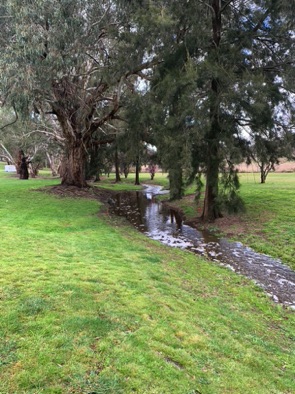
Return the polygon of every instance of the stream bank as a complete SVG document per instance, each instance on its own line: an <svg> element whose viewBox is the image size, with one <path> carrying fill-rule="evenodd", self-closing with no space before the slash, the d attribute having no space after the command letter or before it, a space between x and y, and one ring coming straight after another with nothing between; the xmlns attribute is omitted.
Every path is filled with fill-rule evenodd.
<svg viewBox="0 0 295 394"><path fill-rule="evenodd" d="M285 265L279 260L267 255L258 253L239 242L231 242L224 238L219 237L206 229L199 230L185 223L180 211L158 201L156 196L167 193L158 186L146 185L145 190L138 192L124 192L116 193L112 199L111 208L112 213L124 217L139 231L151 238L171 247L175 247L188 250L204 257L239 274L246 276L260 286L274 302L282 304L295 310L295 272Z"/></svg>
<svg viewBox="0 0 295 394"><path fill-rule="evenodd" d="M159 202L156 197L167 192L163 191L160 186L153 186L147 185L143 191L129 192L117 192L105 189L100 189L96 187L81 189L74 187L58 186L44 188L39 190L55 194L62 197L89 198L101 201L105 204L105 211L116 215L125 217L136 229L151 238L171 247L181 248L202 256L239 274L246 276L260 286L273 301L295 310L295 272L285 265L279 260L267 255L258 253L239 242L229 242L226 238L219 237L206 229L197 229L186 224L180 210L172 208L169 204Z"/></svg>

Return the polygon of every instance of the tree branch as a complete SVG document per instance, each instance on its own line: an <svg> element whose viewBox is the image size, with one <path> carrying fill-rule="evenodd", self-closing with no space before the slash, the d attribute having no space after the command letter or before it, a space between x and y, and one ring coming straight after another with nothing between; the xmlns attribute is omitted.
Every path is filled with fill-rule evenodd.
<svg viewBox="0 0 295 394"><path fill-rule="evenodd" d="M253 32L257 32L261 27L263 23L268 16L270 11L271 10L267 9L256 25L253 30Z"/></svg>
<svg viewBox="0 0 295 394"><path fill-rule="evenodd" d="M44 134L48 136L52 137L57 141L63 143L65 140L66 139L57 134L53 132L51 132L44 130L38 129L36 129L24 135L24 137L28 137L32 134L36 134L34 133L40 134Z"/></svg>
<svg viewBox="0 0 295 394"><path fill-rule="evenodd" d="M224 11L234 0L230 0L226 2L222 7L220 12L223 13Z"/></svg>
<svg viewBox="0 0 295 394"><path fill-rule="evenodd" d="M134 75L139 75L140 72L144 70L160 64L161 63L163 63L163 61L156 58L153 59L153 60L143 63L127 73L123 76L127 79L129 76ZM119 81L118 79L118 83L121 79L121 77Z"/></svg>
<svg viewBox="0 0 295 394"><path fill-rule="evenodd" d="M18 121L18 115L14 105L13 104L13 108L15 113L15 120L14 120L11 122L1 127L0 130L4 130L3 129L14 124Z"/></svg>
<svg viewBox="0 0 295 394"><path fill-rule="evenodd" d="M3 143L0 143L0 147L2 148L5 153L3 156L5 156L8 160L9 161L13 163L15 163L15 161L12 156L6 148Z"/></svg>

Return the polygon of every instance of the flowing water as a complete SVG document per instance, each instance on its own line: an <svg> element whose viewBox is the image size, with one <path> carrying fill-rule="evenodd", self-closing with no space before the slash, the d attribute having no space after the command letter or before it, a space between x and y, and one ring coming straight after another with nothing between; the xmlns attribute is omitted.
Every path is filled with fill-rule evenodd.
<svg viewBox="0 0 295 394"><path fill-rule="evenodd" d="M149 237L162 243L170 246L189 250L195 253L203 256L240 274L244 275L253 280L276 302L290 307L295 310L295 272L286 266L280 261L272 258L264 254L260 254L238 242L230 242L223 238L219 238L208 231L201 231L184 224L181 215L176 211L167 207L156 200L155 195L168 193L166 191L162 191L160 186L146 186L145 190L141 192L121 192L116 195L116 199L112 204L112 209L115 214L126 217L138 230L144 233Z"/></svg>

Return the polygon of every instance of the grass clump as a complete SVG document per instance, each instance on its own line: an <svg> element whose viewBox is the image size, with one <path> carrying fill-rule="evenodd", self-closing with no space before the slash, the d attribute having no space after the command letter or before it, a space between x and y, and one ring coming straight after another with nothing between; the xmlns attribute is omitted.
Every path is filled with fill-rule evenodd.
<svg viewBox="0 0 295 394"><path fill-rule="evenodd" d="M292 393L294 386L293 376L294 354L294 313L274 304L256 286L246 279L189 253L166 247L146 238L121 222L119 218L110 220L100 209L100 204L93 200L54 197L33 189L58 182L48 179L23 181L0 175L0 196L2 240L0 246L0 360L0 394L25 394L153 393L157 394L226 393Z"/></svg>

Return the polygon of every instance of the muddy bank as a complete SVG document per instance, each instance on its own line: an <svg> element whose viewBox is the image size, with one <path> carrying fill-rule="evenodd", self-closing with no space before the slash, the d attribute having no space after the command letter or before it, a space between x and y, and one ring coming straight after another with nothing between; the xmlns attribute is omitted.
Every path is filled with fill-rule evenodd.
<svg viewBox="0 0 295 394"><path fill-rule="evenodd" d="M93 199L98 200L104 204L107 204L108 199L115 196L118 192L110 190L97 187L90 186L86 188L80 188L73 186L68 186L59 185L55 186L50 186L38 189L35 189L35 191L41 191L49 194L53 194L60 197L80 198Z"/></svg>

